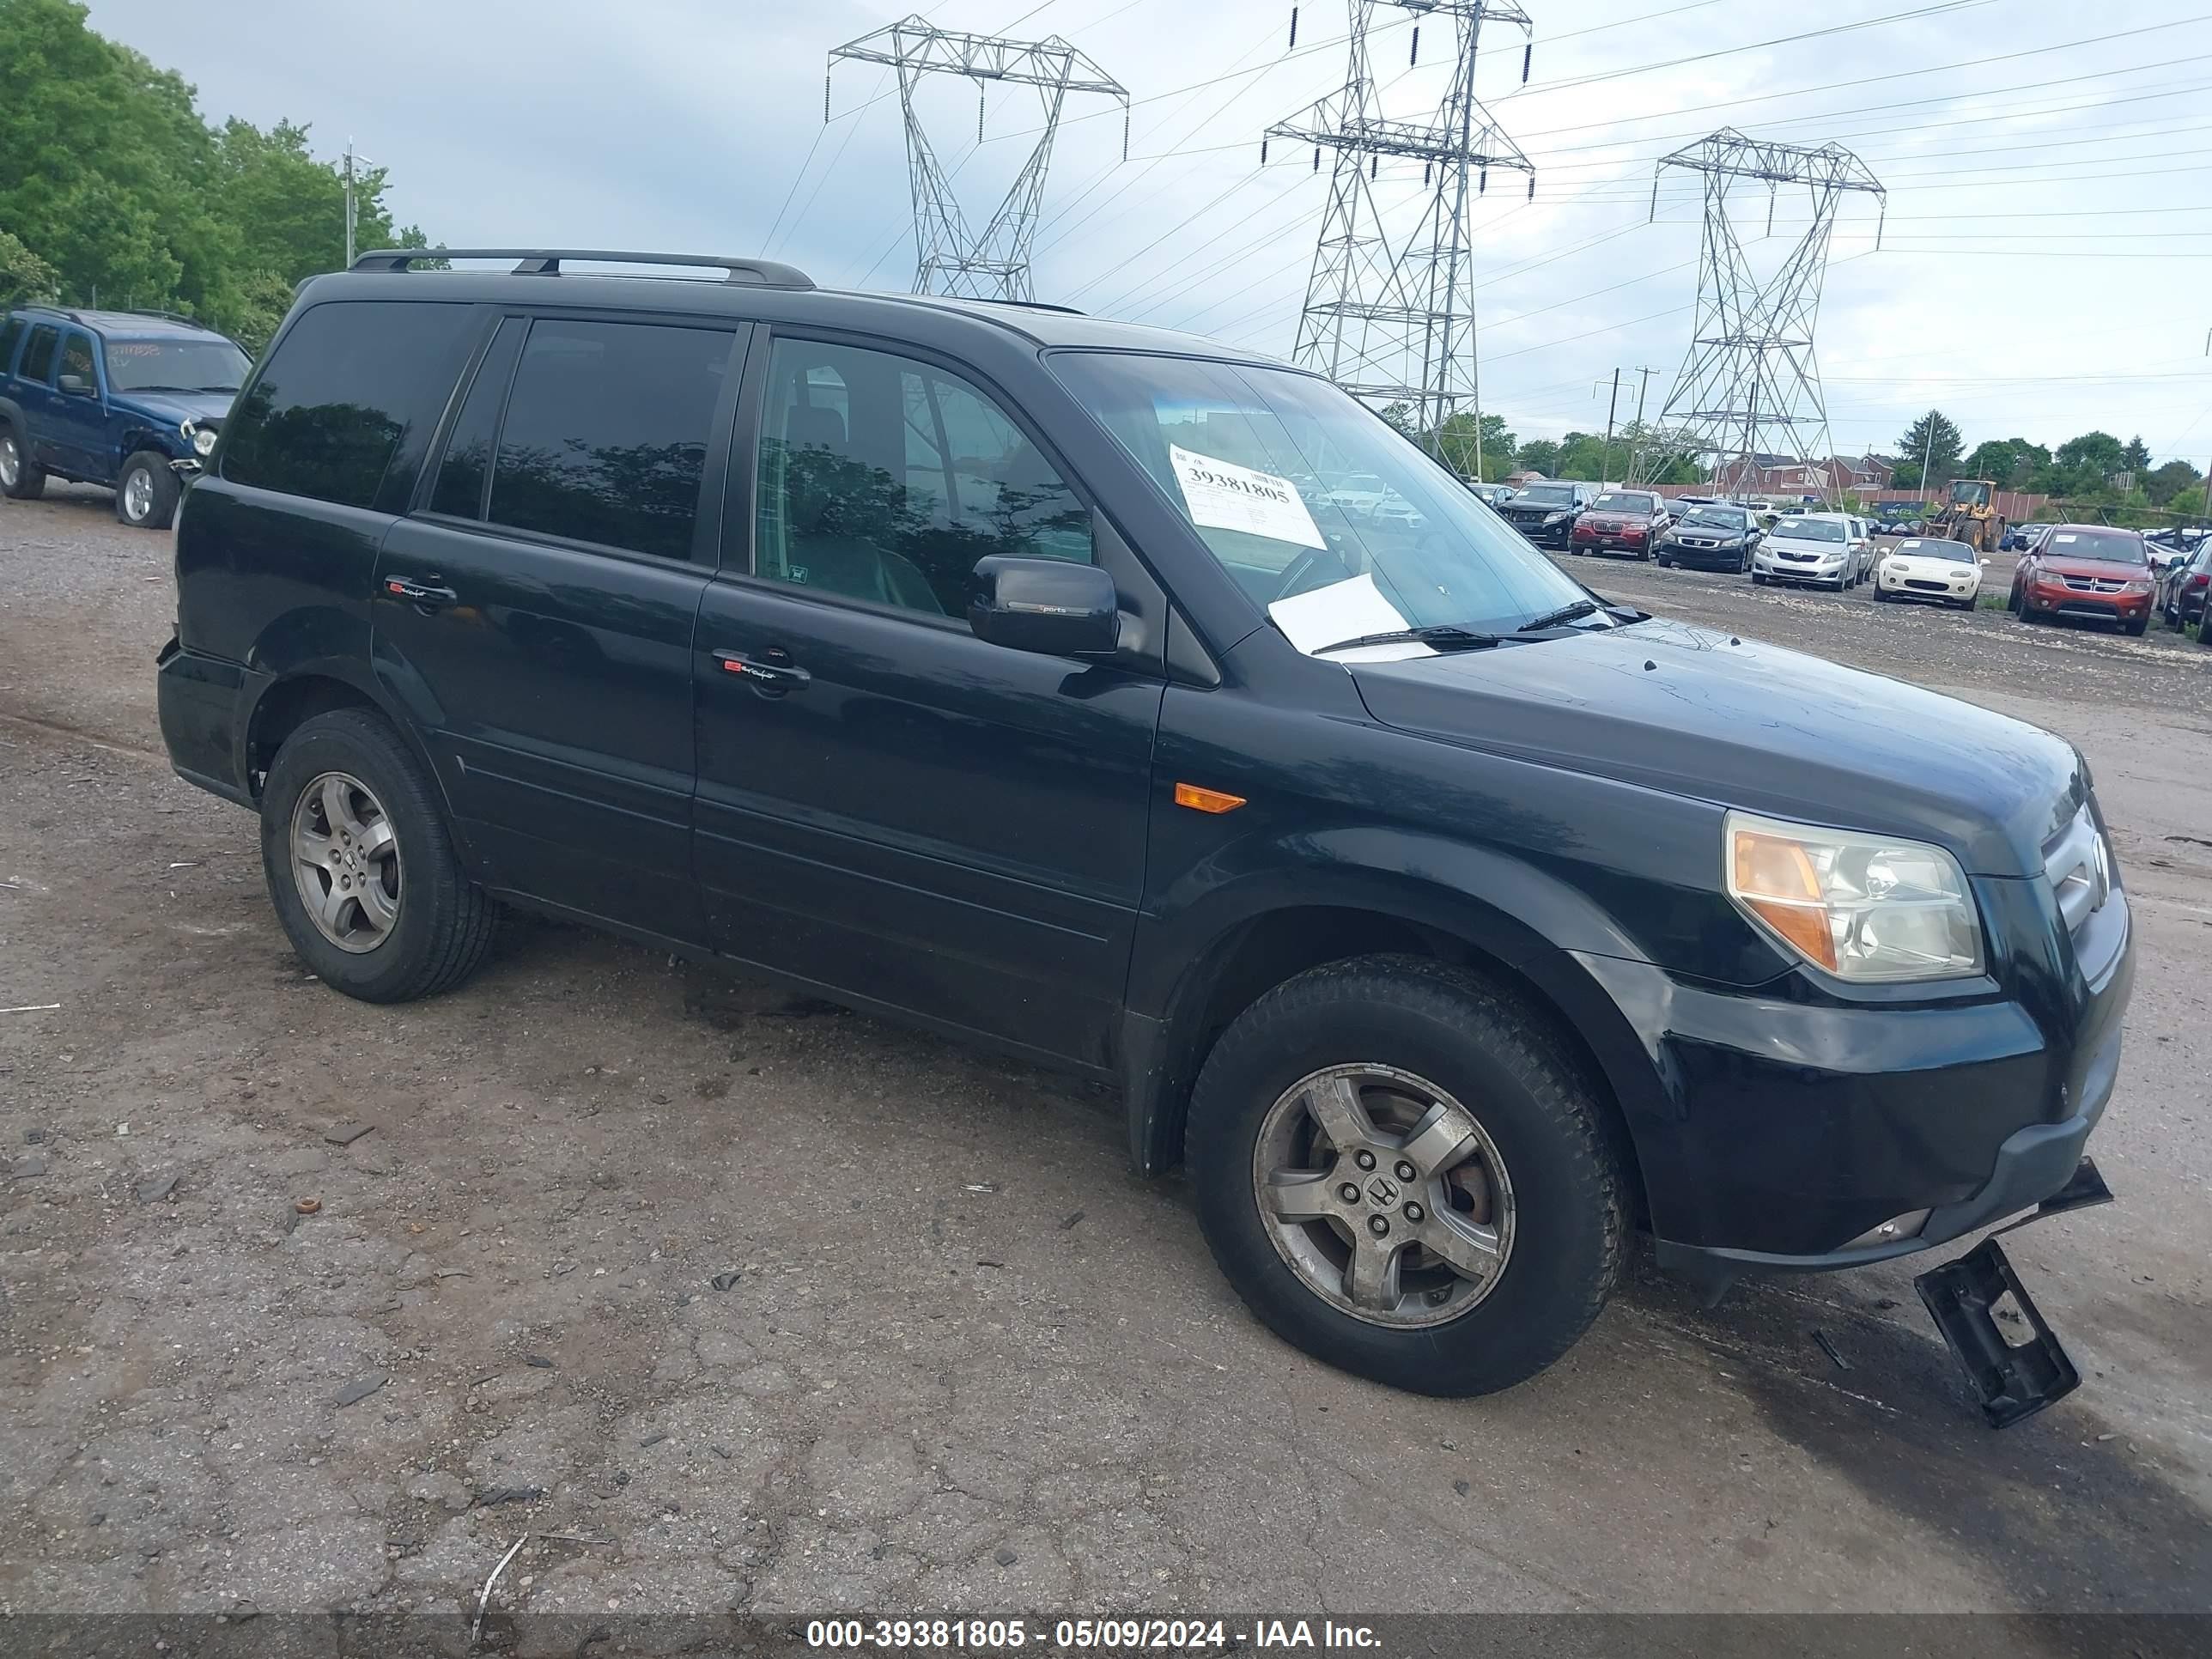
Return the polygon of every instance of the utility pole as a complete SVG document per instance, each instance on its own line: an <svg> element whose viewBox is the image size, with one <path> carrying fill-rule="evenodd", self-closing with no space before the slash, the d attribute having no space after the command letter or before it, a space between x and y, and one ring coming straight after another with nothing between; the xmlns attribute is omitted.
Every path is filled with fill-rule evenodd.
<svg viewBox="0 0 2212 1659"><path fill-rule="evenodd" d="M1261 148L1278 139L1311 148L1316 173L1325 150L1334 153L1331 192L1318 236L1292 362L1322 373L1371 406L1410 405L1433 453L1446 421L1465 408L1476 417L1476 469L1481 469L1480 392L1468 213L1494 167L1522 173L1533 197L1534 166L1474 97L1478 35L1486 21L1530 32L1532 21L1515 0L1348 0L1351 46L1344 86L1267 131ZM1418 65L1421 26L1448 21L1455 37L1448 88L1441 106L1408 119L1388 118L1369 56L1369 34L1377 18L1395 15L1413 23L1407 70ZM1419 218L1395 233L1386 225L1376 189L1382 161L1421 164L1424 195ZM1522 81L1531 59L1524 43Z"/></svg>
<svg viewBox="0 0 2212 1659"><path fill-rule="evenodd" d="M906 133L917 258L913 292L1027 301L1035 300L1030 263L1046 175L1066 96L1073 92L1115 98L1124 105L1123 159L1127 154L1129 94L1090 58L1058 35L1035 43L946 31L912 16L832 50L829 59L882 64L896 70ZM1035 87L1042 104L1042 134L1009 190L981 231L970 230L915 107L915 88L931 72L958 75L975 82L979 94L978 141L981 138L983 88L994 82Z"/></svg>
<svg viewBox="0 0 2212 1659"><path fill-rule="evenodd" d="M1741 428L1744 454L1784 452L1809 471L1817 459L1828 479L1823 491L1832 502L1837 492L1829 462L1832 443L1814 349L1814 325L1834 224L1845 196L1855 191L1871 194L1886 207L1886 190L1856 155L1832 143L1813 148L1750 139L1732 129L1725 129L1661 159L1655 171L1652 213L1655 217L1660 171L1671 166L1703 174L1705 210L1696 323L1690 348L1662 413L1703 450L1723 453L1732 433ZM1769 185L1804 184L1812 192L1812 225L1771 276L1756 278L1729 211L1730 188L1747 182Z"/></svg>
<svg viewBox="0 0 2212 1659"><path fill-rule="evenodd" d="M1928 427L1923 447L1923 465L1922 469L1921 489L1923 500L1932 501L1933 498L1929 494L1931 482L1929 475L1932 461L1932 444L1935 429L1935 411L1930 410L1928 418Z"/></svg>
<svg viewBox="0 0 2212 1659"><path fill-rule="evenodd" d="M1608 416L1601 461L1600 487L1601 492L1609 486L1610 449L1613 431L1620 386L1620 371L1617 367L1612 374L1612 389L1608 406Z"/></svg>
<svg viewBox="0 0 2212 1659"><path fill-rule="evenodd" d="M345 267L350 268L356 255L360 173L361 165L375 166L373 159L356 154L352 139L349 137L343 158L344 228Z"/></svg>
<svg viewBox="0 0 2212 1659"><path fill-rule="evenodd" d="M1644 420L1645 402L1650 376L1658 371L1655 367L1639 367L1632 371L1640 375L1635 422L1635 436L1632 441L1628 465L1625 473L1625 483L1632 486L1640 482L1639 464L1641 444L1644 434Z"/></svg>

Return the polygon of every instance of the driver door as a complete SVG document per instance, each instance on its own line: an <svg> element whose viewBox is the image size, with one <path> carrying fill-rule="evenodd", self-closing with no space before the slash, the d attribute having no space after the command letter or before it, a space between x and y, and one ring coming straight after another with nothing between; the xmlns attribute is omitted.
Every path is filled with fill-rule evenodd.
<svg viewBox="0 0 2212 1659"><path fill-rule="evenodd" d="M1000 399L957 370L891 349L781 335L755 355L731 477L753 478L753 510L738 519L699 613L693 658L698 775L694 858L716 945L727 955L823 988L846 1000L898 1010L1034 1056L1101 1070L1108 1064L1142 889L1152 749L1165 684L1149 579ZM1123 597L1122 656L1095 663L1017 651L976 638L964 616L975 560L992 553L1096 562L1113 573Z"/></svg>

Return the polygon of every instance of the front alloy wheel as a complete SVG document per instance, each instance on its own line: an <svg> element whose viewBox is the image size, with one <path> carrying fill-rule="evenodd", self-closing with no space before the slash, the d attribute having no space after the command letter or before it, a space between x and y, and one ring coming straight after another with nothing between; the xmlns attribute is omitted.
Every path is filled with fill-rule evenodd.
<svg viewBox="0 0 2212 1659"><path fill-rule="evenodd" d="M398 921L402 896L402 866L397 838L386 809L363 782L345 772L331 771L313 779L297 798L290 823L291 866L303 909L321 936L342 950L356 955L374 951L386 942Z"/></svg>
<svg viewBox="0 0 2212 1659"><path fill-rule="evenodd" d="M1413 1073L1377 1064L1334 1066L1302 1078L1272 1104L1254 1144L1253 1189L1277 1253L1314 1293L1354 1318L1398 1329L1432 1326L1456 1319L1487 1296L1507 1266L1514 1237L1513 1196L1501 1154L1477 1120L1447 1091Z"/></svg>
<svg viewBox="0 0 2212 1659"><path fill-rule="evenodd" d="M0 428L0 490L11 491L17 487L21 477L21 453L12 431Z"/></svg>

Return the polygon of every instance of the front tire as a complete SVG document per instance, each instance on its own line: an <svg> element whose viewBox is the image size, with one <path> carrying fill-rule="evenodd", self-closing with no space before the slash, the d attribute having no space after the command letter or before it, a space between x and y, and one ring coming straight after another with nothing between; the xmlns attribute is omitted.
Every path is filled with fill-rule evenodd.
<svg viewBox="0 0 2212 1659"><path fill-rule="evenodd" d="M1460 1397L1507 1389L1552 1364L1593 1322L1620 1275L1629 1226L1625 1162L1595 1088L1524 1005L1474 975L1421 957L1379 956L1323 965L1274 988L1233 1022L1210 1053L1191 1100L1190 1148L1201 1224L1218 1266L1262 1323L1309 1354L1352 1373L1413 1392Z"/></svg>
<svg viewBox="0 0 2212 1659"><path fill-rule="evenodd" d="M37 500L43 493L47 477L44 469L38 465L19 432L10 422L0 420L0 494L10 499Z"/></svg>
<svg viewBox="0 0 2212 1659"><path fill-rule="evenodd" d="M117 480L115 506L118 521L137 529L166 530L171 526L181 492L180 483L166 458L152 452L140 451L130 456Z"/></svg>
<svg viewBox="0 0 2212 1659"><path fill-rule="evenodd" d="M489 945L497 914L492 902L465 872L455 850L430 774L381 715L349 708L305 720L284 742L269 771L261 802L263 861L270 896L297 955L325 984L362 1000L391 1004L438 994L460 983L481 962Z"/></svg>
<svg viewBox="0 0 2212 1659"><path fill-rule="evenodd" d="M1766 585L1769 580L1766 574L1754 570L1752 574L1751 579L1753 585L1758 586Z"/></svg>

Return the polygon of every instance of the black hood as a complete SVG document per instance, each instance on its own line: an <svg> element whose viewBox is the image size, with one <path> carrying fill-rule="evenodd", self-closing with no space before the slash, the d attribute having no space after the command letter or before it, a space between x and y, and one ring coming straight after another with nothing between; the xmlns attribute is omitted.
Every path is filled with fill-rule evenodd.
<svg viewBox="0 0 2212 1659"><path fill-rule="evenodd" d="M2089 786L2078 755L2066 741L2034 726L1917 687L1750 640L1656 619L1633 626L1405 661L1348 665L1370 713L1386 726L1773 816L1929 840L1954 850L1971 873L2011 877L2041 873L2043 844L2076 813Z"/></svg>

